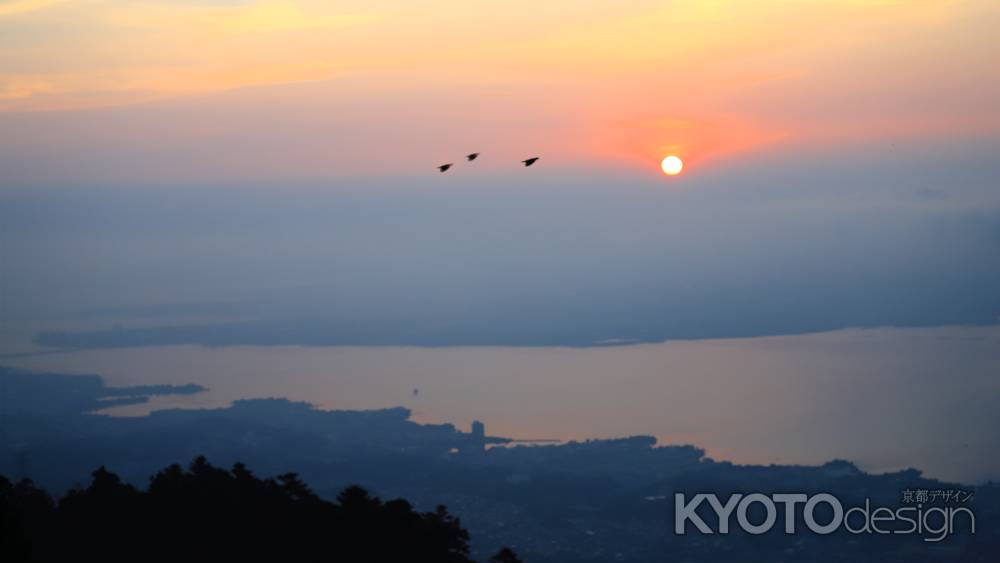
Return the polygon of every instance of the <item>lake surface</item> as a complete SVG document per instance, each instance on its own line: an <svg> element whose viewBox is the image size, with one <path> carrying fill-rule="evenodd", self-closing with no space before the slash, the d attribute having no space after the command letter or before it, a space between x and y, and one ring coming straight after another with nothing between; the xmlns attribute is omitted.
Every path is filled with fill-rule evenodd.
<svg viewBox="0 0 1000 563"><path fill-rule="evenodd" d="M916 467L930 476L969 482L1000 478L1000 326L846 330L815 334L726 340L671 341L666 343L588 348L522 348L488 347L432 348L378 347L222 347L179 346L76 351L3 358L2 364L67 373L97 373L111 385L194 382L210 388L199 395L156 398L148 405L114 409L114 414L135 415L166 407L201 408L225 405L238 398L287 397L331 409L371 409L401 405L412 409L414 419L423 422L450 422L466 429L473 420L483 420L489 434L528 439L583 439L645 434L657 436L661 443L690 443L706 448L710 457L741 463L819 463L836 458L852 460L870 472Z"/></svg>

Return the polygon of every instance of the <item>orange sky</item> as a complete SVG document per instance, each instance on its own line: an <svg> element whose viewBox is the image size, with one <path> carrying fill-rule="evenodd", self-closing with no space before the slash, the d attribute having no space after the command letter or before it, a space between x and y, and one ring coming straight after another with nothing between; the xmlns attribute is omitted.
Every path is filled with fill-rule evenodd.
<svg viewBox="0 0 1000 563"><path fill-rule="evenodd" d="M65 151L95 143L110 151L136 137L164 154L193 139L206 137L235 149L192 163L191 172L213 177L249 161L305 176L410 169L470 148L513 156L523 149L545 154L554 162L647 163L674 152L692 164L747 152L772 143L803 145L910 136L996 136L1000 131L1000 38L1000 6L994 1L887 0L595 1L510 1L496 4L458 1L82 0L0 0L0 121L14 116L25 136L0 138L0 151ZM323 133L323 125L350 131L351 137ZM252 139L274 134L289 142L259 142ZM66 115L66 121L37 113ZM386 150L402 155L387 160Z"/></svg>

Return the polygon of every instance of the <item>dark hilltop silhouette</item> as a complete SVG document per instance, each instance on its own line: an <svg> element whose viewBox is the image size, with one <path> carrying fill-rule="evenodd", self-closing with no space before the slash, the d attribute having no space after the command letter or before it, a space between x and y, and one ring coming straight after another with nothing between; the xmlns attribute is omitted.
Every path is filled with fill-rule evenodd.
<svg viewBox="0 0 1000 563"><path fill-rule="evenodd" d="M384 502L356 485L343 489L333 502L321 499L294 472L261 479L239 462L228 471L211 465L204 457L197 457L186 470L174 463L153 475L146 490L137 489L103 467L93 472L89 487L74 489L56 500L26 479L15 484L0 475L0 560L11 563L30 562L102 561L107 563L143 561L244 562L383 562L470 563L467 531L443 505L429 512L418 512L404 499ZM513 562L519 560L510 548L503 548L491 561Z"/></svg>

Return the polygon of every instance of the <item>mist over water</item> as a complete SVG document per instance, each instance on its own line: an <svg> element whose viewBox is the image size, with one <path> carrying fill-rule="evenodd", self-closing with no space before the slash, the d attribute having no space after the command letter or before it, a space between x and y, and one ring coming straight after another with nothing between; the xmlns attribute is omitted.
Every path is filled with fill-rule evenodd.
<svg viewBox="0 0 1000 563"><path fill-rule="evenodd" d="M706 448L709 456L738 463L815 464L840 457L874 472L916 467L932 477L969 482L1000 478L1000 414L993 401L1000 389L1000 326L918 329L870 329L747 339L673 341L657 344L579 348L454 347L220 347L180 346L76 351L10 358L6 364L35 369L103 375L110 385L198 383L209 388L208 393L154 398L149 404L111 409L117 415L136 415L167 407L198 408L221 406L239 398L280 397L308 401L328 409L370 409L400 405L408 407L420 422L452 422L465 428L476 419L485 422L488 433L516 438L575 440L644 434L656 436L661 443L689 443Z"/></svg>
<svg viewBox="0 0 1000 563"><path fill-rule="evenodd" d="M340 410L408 406L417 421L468 424L480 419L492 435L566 440L651 434L664 443L694 443L716 459L745 463L817 463L844 457L873 472L915 467L934 477L970 482L1000 477L996 374L1000 361L1000 253L1000 202L995 188L997 143L898 141L890 153L879 152L880 141L821 153L782 149L692 169L682 185L634 172L534 167L530 182L521 171L440 177L435 170L408 176L244 185L16 186L0 191L1 260L0 364L65 373L99 373L112 385L197 383L209 388L208 393L155 398L150 405L116 409L116 414L141 414L145 408L221 406L239 398L286 397Z"/></svg>

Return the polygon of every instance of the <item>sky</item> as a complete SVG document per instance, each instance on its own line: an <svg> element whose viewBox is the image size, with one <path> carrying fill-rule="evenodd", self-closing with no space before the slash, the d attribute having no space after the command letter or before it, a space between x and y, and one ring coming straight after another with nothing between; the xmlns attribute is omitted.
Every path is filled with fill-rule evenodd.
<svg viewBox="0 0 1000 563"><path fill-rule="evenodd" d="M36 345L93 347L152 344L420 344L586 345L682 338L720 338L800 333L851 327L992 324L1000 318L1000 162L1000 36L1000 7L989 1L808 0L668 2L246 1L0 0L0 243L5 351ZM660 173L659 160L670 153L682 157L686 169L671 179ZM435 167L476 150L483 156L440 175ZM528 170L518 163L531 155L542 159Z"/></svg>
<svg viewBox="0 0 1000 563"><path fill-rule="evenodd" d="M414 174L475 149L507 159L484 160L483 167L503 167L509 159L538 153L568 169L625 168L658 173L654 163L670 152L680 155L691 167L778 147L804 147L817 152L845 143L919 137L924 139L995 138L1000 125L995 100L1000 89L996 33L1000 9L991 1L882 0L638 1L511 2L391 1L6 0L0 3L0 121L7 132L0 147L6 183L97 181L135 183L316 179L350 176Z"/></svg>

